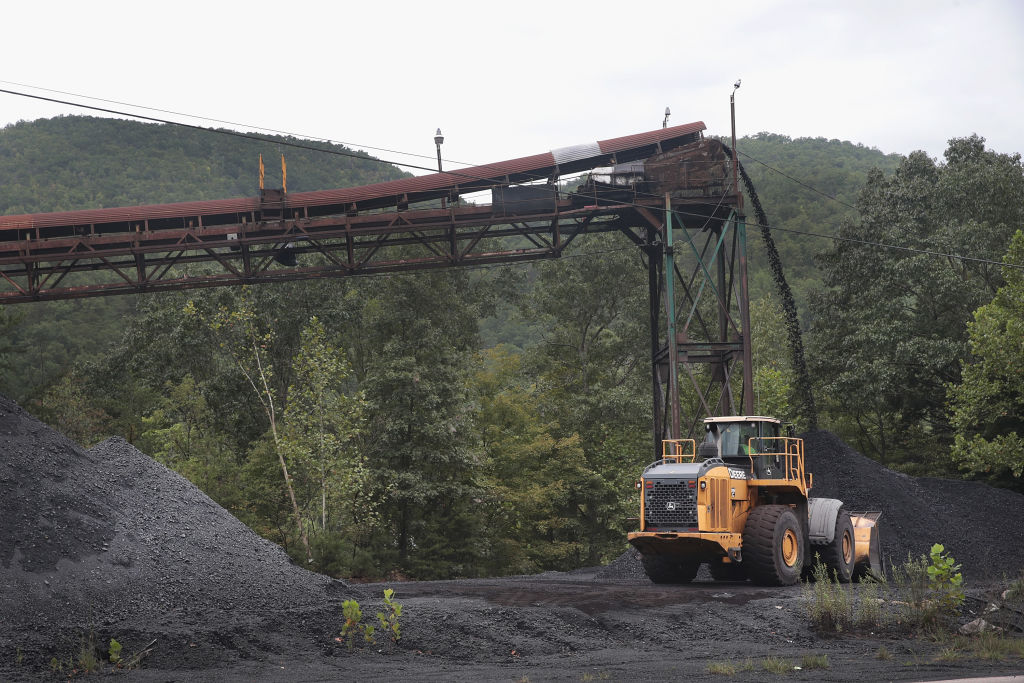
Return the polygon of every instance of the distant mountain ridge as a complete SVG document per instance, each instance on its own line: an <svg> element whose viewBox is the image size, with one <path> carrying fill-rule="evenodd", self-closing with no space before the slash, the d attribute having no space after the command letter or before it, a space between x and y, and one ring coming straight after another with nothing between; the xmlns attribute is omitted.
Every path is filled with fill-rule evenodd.
<svg viewBox="0 0 1024 683"><path fill-rule="evenodd" d="M82 116L69 116L12 124L0 130L0 213L5 215L250 196L257 194L259 154L264 155L267 187L281 187L280 154L286 155L289 191L321 190L393 180L407 175L394 166L340 145L259 134L266 142L178 126ZM294 141L310 147L361 155L357 158L284 146L278 141Z"/></svg>

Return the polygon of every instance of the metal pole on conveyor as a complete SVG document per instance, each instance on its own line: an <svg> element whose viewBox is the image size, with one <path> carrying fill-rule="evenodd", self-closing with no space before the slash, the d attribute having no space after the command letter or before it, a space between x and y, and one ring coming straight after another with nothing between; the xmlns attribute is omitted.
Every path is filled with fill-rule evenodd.
<svg viewBox="0 0 1024 683"><path fill-rule="evenodd" d="M669 439L679 439L681 432L677 357L676 322L676 309L674 291L673 219L672 215L670 194L665 192L665 255L664 276L666 280L666 298L665 302L667 319L667 344L669 367L669 389L671 412L671 423Z"/></svg>

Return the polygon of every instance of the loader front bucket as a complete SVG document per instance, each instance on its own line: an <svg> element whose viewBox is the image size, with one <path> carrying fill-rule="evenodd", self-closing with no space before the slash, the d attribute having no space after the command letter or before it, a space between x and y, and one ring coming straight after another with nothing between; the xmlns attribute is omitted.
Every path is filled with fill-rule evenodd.
<svg viewBox="0 0 1024 683"><path fill-rule="evenodd" d="M853 575L854 581L859 581L869 576L882 577L883 573L880 544L880 528L878 522L882 514L880 511L863 511L859 512L849 512L854 529L855 551L855 565Z"/></svg>

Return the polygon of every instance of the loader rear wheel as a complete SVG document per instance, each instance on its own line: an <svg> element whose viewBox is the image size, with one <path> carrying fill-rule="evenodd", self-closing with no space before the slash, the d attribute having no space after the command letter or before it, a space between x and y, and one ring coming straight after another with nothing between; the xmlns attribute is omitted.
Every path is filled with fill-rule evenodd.
<svg viewBox="0 0 1024 683"><path fill-rule="evenodd" d="M764 505L754 508L749 514L743 534L743 563L751 580L758 585L792 585L799 582L806 552L803 534L798 519L792 509L784 505Z"/></svg>
<svg viewBox="0 0 1024 683"><path fill-rule="evenodd" d="M668 555L643 555L641 561L646 574L651 581L657 584L690 583L696 575L701 562L685 558Z"/></svg>
<svg viewBox="0 0 1024 683"><path fill-rule="evenodd" d="M719 559L708 561L708 568L714 580L719 581L745 581L747 577L746 568L742 564L734 562L726 563Z"/></svg>
<svg viewBox="0 0 1024 683"><path fill-rule="evenodd" d="M830 576L834 576L836 581L840 583L849 583L854 575L855 545L853 526L848 511L840 510L836 520L835 535L832 541L821 548L821 557L829 571Z"/></svg>

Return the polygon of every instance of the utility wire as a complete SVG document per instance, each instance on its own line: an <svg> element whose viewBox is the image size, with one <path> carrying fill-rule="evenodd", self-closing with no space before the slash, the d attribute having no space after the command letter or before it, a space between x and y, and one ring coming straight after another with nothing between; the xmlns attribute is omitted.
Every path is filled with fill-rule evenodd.
<svg viewBox="0 0 1024 683"><path fill-rule="evenodd" d="M286 140L272 140L258 135L225 129L215 129L177 121L107 108L5 89L0 89L0 93L4 93L19 96L123 116L201 131L227 135L233 137L305 150L326 153L345 157L390 164L396 166L438 173L435 168L408 163L373 158L368 155L336 149L328 149ZM456 171L444 171L450 175L459 176L475 180L485 180L487 179Z"/></svg>
<svg viewBox="0 0 1024 683"><path fill-rule="evenodd" d="M739 150L739 154L785 177L795 183L809 190L849 208L855 210L858 208L850 204L812 186L780 170Z"/></svg>
<svg viewBox="0 0 1024 683"><path fill-rule="evenodd" d="M0 79L0 83L53 93L124 106L194 119L235 126L299 138L311 139L328 143L343 145L351 148L366 149L427 159L434 160L436 156L401 151L392 149L354 143L318 136L297 133L256 125L236 122L193 114L136 104L117 100L95 97L67 91L53 89ZM444 159L445 162L469 166L470 163ZM31 97L28 93L16 93L22 96ZM79 104L69 103L75 106L88 106Z"/></svg>

